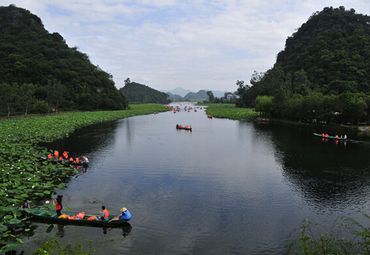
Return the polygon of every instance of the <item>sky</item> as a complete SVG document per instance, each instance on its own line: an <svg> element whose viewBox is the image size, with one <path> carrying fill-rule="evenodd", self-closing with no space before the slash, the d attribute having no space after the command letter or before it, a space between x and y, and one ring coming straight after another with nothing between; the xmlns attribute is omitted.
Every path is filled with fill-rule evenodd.
<svg viewBox="0 0 370 255"><path fill-rule="evenodd" d="M370 0L208 0L67 0L0 0L1 7L12 4L29 10L41 18L45 27L50 33L59 32L70 47L76 47L89 56L91 62L112 75L117 88L124 87L124 80L128 77L133 81L143 83L156 89L165 91L180 87L194 91L205 89L228 91L236 91L235 80L244 80L248 83L254 70L262 73L272 67L276 60L277 53L284 49L286 38L296 31L314 12L322 10L326 6L343 6L347 9L354 8L357 13L370 15Z"/></svg>

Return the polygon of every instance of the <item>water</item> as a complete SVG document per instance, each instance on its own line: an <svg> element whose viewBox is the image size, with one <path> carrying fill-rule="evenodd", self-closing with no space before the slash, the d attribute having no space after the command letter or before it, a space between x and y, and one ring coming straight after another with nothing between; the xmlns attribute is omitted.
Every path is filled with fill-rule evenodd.
<svg viewBox="0 0 370 255"><path fill-rule="evenodd" d="M362 213L369 212L370 200L370 147L359 144L337 144L333 141L322 142L320 138L311 136L314 129L262 126L248 122L217 119L208 119L203 111L187 113L183 111L176 114L169 112L153 115L135 117L85 128L68 138L49 145L89 156L90 166L87 172L75 178L61 192L64 196L64 207L77 211L98 212L102 203L114 214L123 206L128 207L134 216L131 222L132 229L109 229L105 235L102 229L86 227L66 226L62 229L55 227L47 234L48 225L38 224L34 235L26 239L23 248L28 251L33 250L51 237L56 237L63 243L77 243L92 240L98 254L283 254L294 239L299 238L299 229L306 218L317 224L324 230L330 229L340 217L347 216L362 221ZM192 124L193 132L175 129L175 124Z"/></svg>

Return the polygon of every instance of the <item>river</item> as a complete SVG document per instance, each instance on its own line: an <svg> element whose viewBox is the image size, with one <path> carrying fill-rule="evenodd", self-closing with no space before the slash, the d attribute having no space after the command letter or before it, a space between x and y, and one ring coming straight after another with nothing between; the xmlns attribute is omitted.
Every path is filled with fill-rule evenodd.
<svg viewBox="0 0 370 255"><path fill-rule="evenodd" d="M49 228L44 224L38 224L33 236L25 238L22 248L27 251L32 251L51 237L57 238L62 244L92 241L97 254L284 254L291 243L299 237L299 231L305 219L317 224L320 230L331 230L337 223L339 218L343 216L363 221L362 214L370 211L370 147L362 144L323 142L320 138L312 136L313 129L305 128L258 125L251 122L222 119L208 119L203 110L189 112L181 111L177 113L168 112L152 115L132 117L111 123L105 123L81 129L66 139L54 142L50 147L64 149L89 156L90 162L89 170L72 179L61 192L64 196L64 207L77 211L98 212L103 204L114 214L125 205L133 214L131 227L123 229L109 229L105 232L98 228L70 226ZM193 132L175 129L176 124L192 124Z"/></svg>

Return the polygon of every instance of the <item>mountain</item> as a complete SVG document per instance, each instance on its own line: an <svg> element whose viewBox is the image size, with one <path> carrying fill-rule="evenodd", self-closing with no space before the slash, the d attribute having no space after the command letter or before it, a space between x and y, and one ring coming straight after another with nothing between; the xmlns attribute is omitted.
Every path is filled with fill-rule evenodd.
<svg viewBox="0 0 370 255"><path fill-rule="evenodd" d="M184 98L176 94L173 94L169 92L167 92L167 96L168 95L170 100L173 101L178 101L176 102L183 101L184 101Z"/></svg>
<svg viewBox="0 0 370 255"><path fill-rule="evenodd" d="M180 96L183 97L190 92L191 92L191 91L184 89L180 87L176 88L172 90L168 91L166 91L172 94L175 94Z"/></svg>
<svg viewBox="0 0 370 255"><path fill-rule="evenodd" d="M362 14L357 14L354 9L347 10L343 7L336 8L326 7L320 12L315 13L291 36L287 38L284 50L279 53L274 67L264 73L254 73L251 80L251 86L239 87L238 92L241 98L238 104L242 106L264 106L265 112L274 117L285 118L300 120L304 119L313 121L351 123L355 123L369 119L370 115L370 17ZM256 101L258 96L266 96Z"/></svg>
<svg viewBox="0 0 370 255"><path fill-rule="evenodd" d="M127 98L129 102L142 103L156 103L165 104L169 102L168 96L166 93L158 91L148 86L134 82L128 82L124 87L120 89L120 92Z"/></svg>
<svg viewBox="0 0 370 255"><path fill-rule="evenodd" d="M116 88L111 75L91 63L88 56L75 48L70 48L59 33L50 33L44 28L41 19L27 10L11 5L7 7L0 7L0 114L10 107L13 112L24 111L25 104L30 111L37 112L67 110L123 109L127 107L127 101ZM19 97L24 96L25 87L27 87L27 99Z"/></svg>
<svg viewBox="0 0 370 255"><path fill-rule="evenodd" d="M208 94L207 96L206 90L199 90L199 91L195 93L193 92L189 92L189 93L185 95L184 99L186 100L193 101L203 101L208 99Z"/></svg>

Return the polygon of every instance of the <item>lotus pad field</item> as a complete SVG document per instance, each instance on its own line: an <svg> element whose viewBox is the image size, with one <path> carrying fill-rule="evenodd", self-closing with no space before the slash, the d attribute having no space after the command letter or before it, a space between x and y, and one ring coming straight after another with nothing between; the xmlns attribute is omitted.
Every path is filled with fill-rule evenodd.
<svg viewBox="0 0 370 255"><path fill-rule="evenodd" d="M59 164L54 164L42 159L50 152L45 148L41 148L38 143L52 141L58 138L62 138L73 132L79 128L104 121L110 121L137 115L141 115L164 111L167 111L164 106L153 104L142 104L140 105L132 105L129 110L117 111L82 112L71 112L44 116L22 117L11 119L6 119L0 120L0 239L0 253L14 249L19 241L21 243L20 234L30 231L26 219L22 218L22 213L20 209L21 204L26 200L32 201L32 207L38 204L41 200L49 198L53 190L63 187L68 180L77 171L72 168Z"/></svg>
<svg viewBox="0 0 370 255"><path fill-rule="evenodd" d="M253 109L249 108L239 108L232 104L207 104L207 110L206 108L207 113L217 118L224 118L241 120L242 119L254 119L258 117L258 113Z"/></svg>

